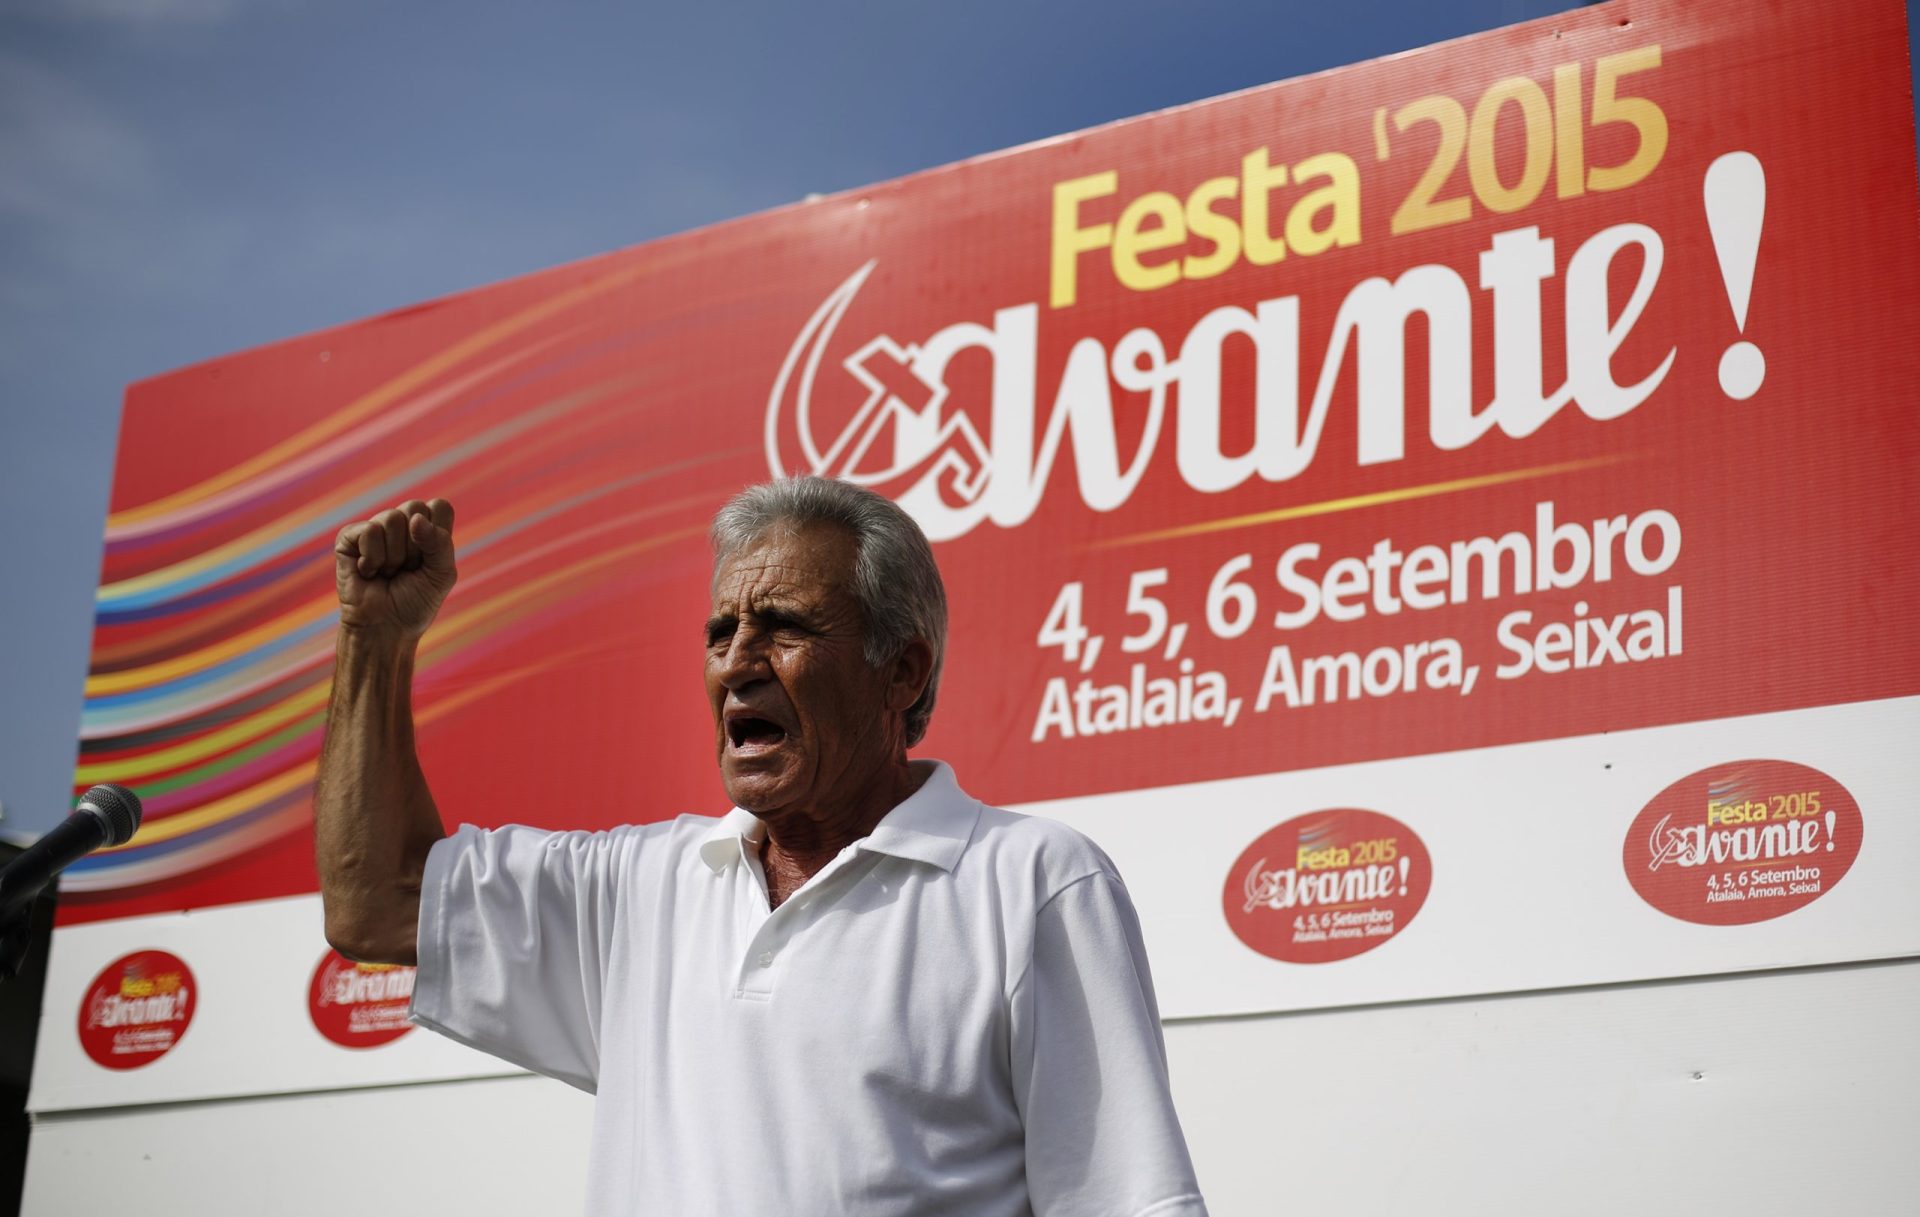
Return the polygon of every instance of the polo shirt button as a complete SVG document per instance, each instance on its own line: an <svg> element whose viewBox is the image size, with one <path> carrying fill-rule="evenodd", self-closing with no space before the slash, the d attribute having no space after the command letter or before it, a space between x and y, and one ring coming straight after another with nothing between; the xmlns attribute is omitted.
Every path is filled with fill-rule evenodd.
<svg viewBox="0 0 1920 1217"><path fill-rule="evenodd" d="M774 961L775 955L774 951L770 950L766 950L761 953L758 958L759 967L765 968L770 967Z"/></svg>

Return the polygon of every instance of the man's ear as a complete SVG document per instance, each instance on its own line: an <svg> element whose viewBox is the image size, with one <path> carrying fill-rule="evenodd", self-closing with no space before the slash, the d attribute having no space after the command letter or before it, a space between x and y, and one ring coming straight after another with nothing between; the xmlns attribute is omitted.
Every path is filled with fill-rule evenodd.
<svg viewBox="0 0 1920 1217"><path fill-rule="evenodd" d="M917 637L910 640L889 668L888 707L891 711L903 713L915 704L925 689L931 676L933 657L932 648L925 640Z"/></svg>

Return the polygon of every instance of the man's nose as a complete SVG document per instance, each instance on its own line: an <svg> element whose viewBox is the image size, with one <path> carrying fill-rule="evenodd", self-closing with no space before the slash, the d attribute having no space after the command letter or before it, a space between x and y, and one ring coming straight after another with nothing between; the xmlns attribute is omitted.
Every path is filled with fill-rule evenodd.
<svg viewBox="0 0 1920 1217"><path fill-rule="evenodd" d="M718 675L723 685L730 690L737 690L769 676L764 635L743 623L734 631L727 648L718 659Z"/></svg>

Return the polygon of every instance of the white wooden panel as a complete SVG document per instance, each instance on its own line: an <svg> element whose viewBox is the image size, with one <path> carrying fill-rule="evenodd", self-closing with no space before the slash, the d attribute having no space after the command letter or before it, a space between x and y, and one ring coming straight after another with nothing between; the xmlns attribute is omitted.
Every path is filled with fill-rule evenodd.
<svg viewBox="0 0 1920 1217"><path fill-rule="evenodd" d="M1572 991L1170 1024L1167 1037L1182 1116L1214 1217L1317 1213L1356 1217L1576 1217L1895 1215L1920 1213L1920 1035L1920 961ZM306 1217L345 1211L560 1215L579 1211L591 1100L559 1084L526 1076L41 1116L31 1146L24 1214L48 1217L121 1211L134 1197L147 1217L278 1214Z"/></svg>
<svg viewBox="0 0 1920 1217"><path fill-rule="evenodd" d="M523 1071L421 1028L379 1047L352 1050L327 1041L315 1028L308 1010L308 985L326 951L319 895L304 896L58 927L52 941L28 1109L35 1113L490 1076ZM148 1064L127 1071L104 1070L84 1053L76 1028L85 995L98 972L126 953L147 949L167 950L179 956L192 970L199 990L197 1011L175 1048Z"/></svg>
<svg viewBox="0 0 1920 1217"><path fill-rule="evenodd" d="M1920 961L1889 964L1182 1024L1167 1028L1171 1064L1184 1125L1214 1217L1337 1213L1342 1217L1571 1217L1584 1216L1894 1217L1920 1213L1920 1022Z"/></svg>
<svg viewBox="0 0 1920 1217"><path fill-rule="evenodd" d="M1911 741L1920 737L1920 698L1900 698L1065 799L1018 808L1063 820L1098 840L1117 864L1139 909L1164 1016L1181 1018L1288 1011L1905 957L1920 954L1920 887L1909 875L1920 850L1920 816L1911 814L1917 774ZM1701 769L1745 758L1781 758L1823 770L1857 799L1865 825L1854 867L1811 904L1770 920L1738 926L1696 925L1660 912L1634 892L1623 867L1623 846L1637 814L1670 784ZM1411 922L1375 950L1336 963L1301 965L1265 958L1236 937L1223 914L1222 896L1245 880L1235 861L1262 832L1314 809L1358 807L1394 816L1420 836L1432 856L1432 894Z"/></svg>
<svg viewBox="0 0 1920 1217"><path fill-rule="evenodd" d="M95 1113L37 1117L30 1144L22 1217L67 1217L138 1212L144 1217L339 1217L343 1214L502 1214L562 1217L582 1211L592 1098L558 1082L525 1074L509 1077L284 1096L119 1108Z"/></svg>

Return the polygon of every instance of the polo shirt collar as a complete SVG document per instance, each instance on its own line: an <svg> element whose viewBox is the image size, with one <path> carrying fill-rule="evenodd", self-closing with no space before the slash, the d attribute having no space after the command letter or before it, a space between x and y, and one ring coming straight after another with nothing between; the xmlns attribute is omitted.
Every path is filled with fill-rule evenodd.
<svg viewBox="0 0 1920 1217"><path fill-rule="evenodd" d="M729 866L742 860L747 845L757 846L764 838L766 830L763 822L745 810L735 807L726 813L715 827L702 841L698 849L701 860L717 875Z"/></svg>
<svg viewBox="0 0 1920 1217"><path fill-rule="evenodd" d="M961 790L950 766L941 761L917 761L916 766L931 765L932 771L917 791L892 809L868 836L854 843L854 849L924 862L951 873L975 831L980 805ZM700 858L716 874L742 859L747 845L758 846L767 833L763 821L737 806L727 813L699 845Z"/></svg>

